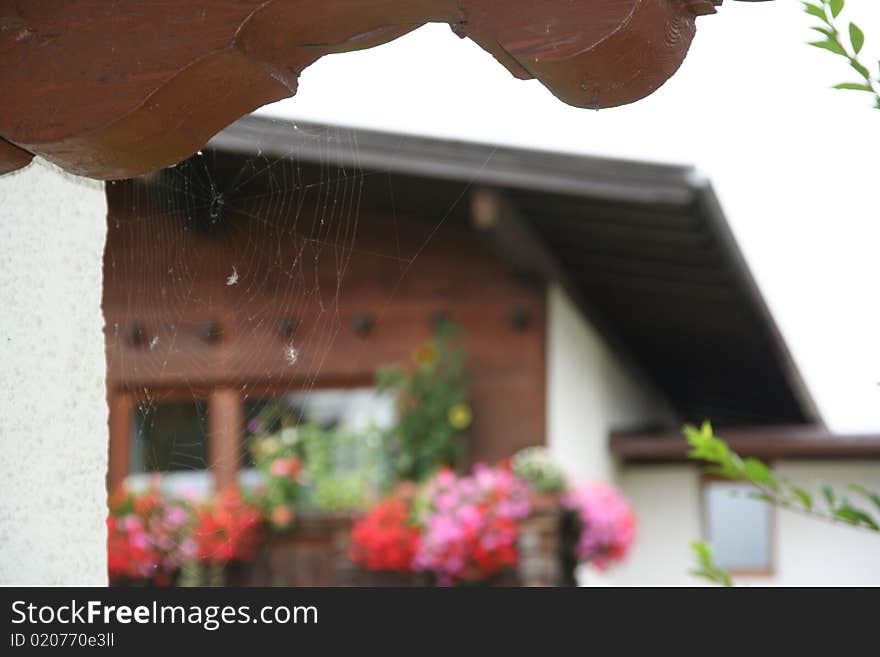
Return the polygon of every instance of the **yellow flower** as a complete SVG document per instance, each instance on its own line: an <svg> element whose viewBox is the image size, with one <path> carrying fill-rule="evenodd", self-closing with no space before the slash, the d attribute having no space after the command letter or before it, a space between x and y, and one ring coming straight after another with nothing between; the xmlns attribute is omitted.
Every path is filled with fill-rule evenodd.
<svg viewBox="0 0 880 657"><path fill-rule="evenodd" d="M420 365L429 365L434 363L437 358L437 351L433 344L428 343L415 350L413 356L413 360Z"/></svg>
<svg viewBox="0 0 880 657"><path fill-rule="evenodd" d="M451 426L457 430L462 430L467 428L472 422L472 411L469 405L465 403L459 403L454 405L449 409L448 416L448 420Z"/></svg>

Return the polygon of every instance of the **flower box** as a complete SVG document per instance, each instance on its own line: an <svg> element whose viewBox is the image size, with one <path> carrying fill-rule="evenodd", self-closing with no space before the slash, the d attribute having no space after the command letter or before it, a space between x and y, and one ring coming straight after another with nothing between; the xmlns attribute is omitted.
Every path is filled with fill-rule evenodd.
<svg viewBox="0 0 880 657"><path fill-rule="evenodd" d="M356 516L351 514L303 514L298 517L293 529L286 533L273 535L266 540L252 561L229 564L226 571L226 584L232 586L282 586L295 587L326 586L399 587L430 586L434 584L430 576L420 573L406 575L392 572L370 571L352 562L349 557L351 529ZM483 585L489 586L568 586L574 584L573 542L578 537L571 527L570 516L556 503L536 506L532 514L519 523L518 568L501 572Z"/></svg>

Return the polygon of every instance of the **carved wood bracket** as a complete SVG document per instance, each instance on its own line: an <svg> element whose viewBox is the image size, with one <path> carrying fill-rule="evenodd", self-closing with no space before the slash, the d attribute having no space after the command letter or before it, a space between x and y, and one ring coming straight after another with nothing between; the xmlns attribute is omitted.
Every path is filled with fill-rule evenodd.
<svg viewBox="0 0 880 657"><path fill-rule="evenodd" d="M630 103L651 94L677 71L695 34L695 17L713 12L722 0L277 0L221 0L186 2L175 0L66 0L0 1L0 173L20 168L36 153L77 174L104 179L128 178L175 163L197 151L210 137L241 116L261 106L295 94L300 73L323 55L369 48L393 40L429 22L447 22L458 35L474 40L518 78L539 80L562 101L582 108L605 108Z"/></svg>

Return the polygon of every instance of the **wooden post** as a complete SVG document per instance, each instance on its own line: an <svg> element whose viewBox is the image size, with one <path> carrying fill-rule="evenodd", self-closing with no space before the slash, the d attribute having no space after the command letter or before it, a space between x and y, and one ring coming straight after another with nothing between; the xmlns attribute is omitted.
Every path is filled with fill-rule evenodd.
<svg viewBox="0 0 880 657"><path fill-rule="evenodd" d="M108 403L109 417L108 421L109 433L109 450L107 480L107 489L111 493L122 484L128 472L129 466L130 442L134 409L134 397L128 392L113 391L108 394Z"/></svg>
<svg viewBox="0 0 880 657"><path fill-rule="evenodd" d="M529 587L544 587L561 586L566 580L562 565L561 508L557 505L534 509L533 514L519 523L518 549L519 557L517 568L520 586Z"/></svg>
<svg viewBox="0 0 880 657"><path fill-rule="evenodd" d="M209 429L208 462L214 476L216 490L221 490L236 482L241 460L240 446L242 441L243 423L243 404L238 390L230 388L218 388L211 393L208 401Z"/></svg>

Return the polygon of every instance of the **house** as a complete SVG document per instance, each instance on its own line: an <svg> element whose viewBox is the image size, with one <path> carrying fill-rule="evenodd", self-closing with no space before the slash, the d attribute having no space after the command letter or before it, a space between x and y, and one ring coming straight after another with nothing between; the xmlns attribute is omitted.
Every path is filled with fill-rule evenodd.
<svg viewBox="0 0 880 657"><path fill-rule="evenodd" d="M547 444L574 478L616 480L632 500L640 517L640 542L629 563L606 577L587 572L587 582L688 584L688 542L702 535L714 541L727 565L761 583L823 583L880 582L876 551L851 529L823 528L728 493L730 484L701 476L686 460L680 425L710 419L741 453L767 458L799 478L878 485L880 438L832 436L825 428L727 226L711 185L691 168L573 156L247 117L218 134L200 153L174 167L107 186L109 226L104 262L104 309L110 418L110 486L137 470L171 469L192 481L230 483L244 470L246 421L265 400L285 397L307 414L327 414L337 422L390 410L369 393L377 366L405 360L442 319L450 318L465 329L475 413L469 452L473 461L502 459L525 445ZM829 549L846 556L833 569L824 569ZM814 553L804 543L824 545Z"/></svg>

